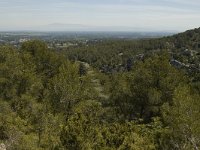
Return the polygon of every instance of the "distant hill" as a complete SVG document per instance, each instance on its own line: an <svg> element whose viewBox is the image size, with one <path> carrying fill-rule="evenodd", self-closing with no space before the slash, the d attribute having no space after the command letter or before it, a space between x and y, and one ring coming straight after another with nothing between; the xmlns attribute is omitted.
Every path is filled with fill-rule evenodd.
<svg viewBox="0 0 200 150"><path fill-rule="evenodd" d="M169 41L174 43L174 46L178 49L184 49L182 48L191 49L200 50L200 28L196 28L196 29L189 30L185 32L177 34L173 36L168 37L167 40L169 40Z"/></svg>

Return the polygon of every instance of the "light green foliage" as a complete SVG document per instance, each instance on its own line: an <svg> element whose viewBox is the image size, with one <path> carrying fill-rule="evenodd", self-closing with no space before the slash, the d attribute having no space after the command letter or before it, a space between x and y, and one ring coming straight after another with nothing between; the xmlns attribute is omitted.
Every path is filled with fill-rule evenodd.
<svg viewBox="0 0 200 150"><path fill-rule="evenodd" d="M157 134L161 133L162 127L160 121L155 119L155 121L147 126L145 125L139 125L135 122L113 123L106 123L105 120L106 116L105 111L102 107L100 103L93 101L86 101L81 103L80 103L74 108L73 112L74 114L67 120L66 125L63 129L61 138L63 144L66 149L78 149L76 150L83 149L98 149L104 149L106 150L111 149L115 150L116 149L123 150L127 149L134 150L145 150L156 149L156 142L154 139Z"/></svg>
<svg viewBox="0 0 200 150"><path fill-rule="evenodd" d="M7 102L2 102L1 100L0 107L0 136L0 140L3 140L6 145L7 148L10 149L25 149L29 147L30 148L36 148L37 136L34 134L28 134L30 135L24 134L31 129L31 127L26 120L21 119L16 113L12 111L12 110ZM27 139L27 138L32 139L31 144L29 140L29 145L26 145L28 144L23 142Z"/></svg>
<svg viewBox="0 0 200 150"><path fill-rule="evenodd" d="M98 128L95 128L99 125L100 121L100 117L102 116L102 108L100 104L100 103L93 101L85 101L83 102L78 104L73 110L73 115L67 120L66 125L63 130L62 133L61 139L63 144L66 149L92 149L96 147L101 147L101 139Z"/></svg>
<svg viewBox="0 0 200 150"><path fill-rule="evenodd" d="M79 78L78 69L76 65L73 65L68 62L66 62L66 63L61 66L60 65L59 72L52 80L52 84L50 96L51 96L52 100L51 102L53 102L55 106L58 105L60 105L55 108L56 110L60 110L63 109L67 111L79 100L79 96L81 88Z"/></svg>
<svg viewBox="0 0 200 150"><path fill-rule="evenodd" d="M59 68L59 72L50 82L50 103L54 103L52 105L54 108L55 112L63 110L61 111L68 112L68 114L73 107L73 106L81 100L86 99L91 96L93 95L91 87L87 86L91 83L88 83L89 79L86 78L88 77L80 77L79 72L79 67L77 64L73 64L67 61L65 61Z"/></svg>
<svg viewBox="0 0 200 150"><path fill-rule="evenodd" d="M170 136L170 144L175 148L184 150L191 149L198 150L200 147L200 98L199 94L193 93L191 93L190 87L186 86L180 86L175 90L174 101L172 105L173 106L165 105L163 109L164 109L163 113L165 121L168 123L171 128Z"/></svg>

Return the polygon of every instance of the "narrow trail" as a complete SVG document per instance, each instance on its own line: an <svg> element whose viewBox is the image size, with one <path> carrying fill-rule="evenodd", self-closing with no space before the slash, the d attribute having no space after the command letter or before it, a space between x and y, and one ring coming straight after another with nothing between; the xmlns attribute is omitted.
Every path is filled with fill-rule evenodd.
<svg viewBox="0 0 200 150"><path fill-rule="evenodd" d="M82 63L84 65L87 70L87 74L91 77L91 83L93 83L93 86L95 90L96 90L99 95L99 97L104 98L102 99L107 99L110 97L106 94L105 94L103 86L100 84L100 79L98 79L96 73L92 67L87 63L83 62L79 62Z"/></svg>

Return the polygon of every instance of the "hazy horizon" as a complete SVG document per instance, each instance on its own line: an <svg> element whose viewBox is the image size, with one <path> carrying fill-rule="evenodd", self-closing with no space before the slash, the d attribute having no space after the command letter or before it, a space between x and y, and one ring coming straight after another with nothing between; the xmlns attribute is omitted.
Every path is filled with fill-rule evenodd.
<svg viewBox="0 0 200 150"><path fill-rule="evenodd" d="M0 23L0 31L112 31L137 32L135 31L144 32L179 32L200 27L200 5L199 0L151 0L103 0L99 1L93 0L45 0L41 1L37 0L0 0L0 19L2 20Z"/></svg>
<svg viewBox="0 0 200 150"><path fill-rule="evenodd" d="M134 33L141 32L147 33L146 32L158 33L162 32L165 33L177 33L182 31L182 30L164 30L160 29L156 30L144 28L124 26L94 26L78 24L67 24L53 23L51 24L44 25L33 27L35 26L30 27L26 27L10 28L0 28L0 32L38 32L130 32Z"/></svg>

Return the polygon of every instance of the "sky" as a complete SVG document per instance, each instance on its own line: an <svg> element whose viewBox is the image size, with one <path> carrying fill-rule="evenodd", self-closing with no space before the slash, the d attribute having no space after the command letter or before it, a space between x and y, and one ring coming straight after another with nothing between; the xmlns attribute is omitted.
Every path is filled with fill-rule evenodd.
<svg viewBox="0 0 200 150"><path fill-rule="evenodd" d="M194 28L200 27L200 0L0 0L0 30L16 30L31 29L29 30L46 29L51 28L51 30L61 28L66 25L75 25L78 29L79 26L90 27L97 27L95 29L112 29L129 30L160 31L182 31ZM67 28L71 30L75 28Z"/></svg>

